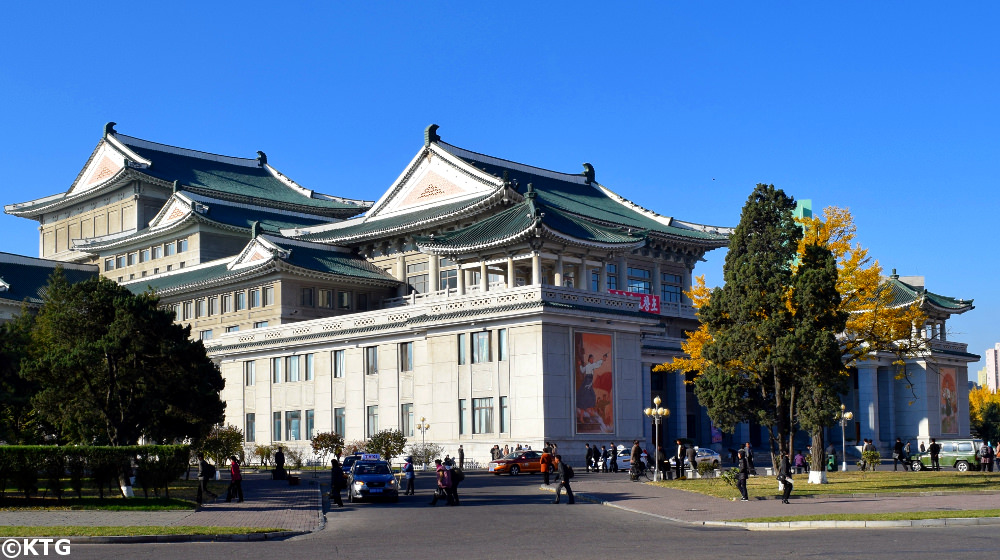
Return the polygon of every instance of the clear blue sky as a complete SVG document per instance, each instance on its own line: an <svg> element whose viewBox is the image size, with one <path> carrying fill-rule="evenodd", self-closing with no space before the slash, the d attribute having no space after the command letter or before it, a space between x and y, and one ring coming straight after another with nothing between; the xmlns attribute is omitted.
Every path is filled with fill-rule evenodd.
<svg viewBox="0 0 1000 560"><path fill-rule="evenodd" d="M755 182L772 183L819 208L833 204L853 210L861 240L888 271L926 276L929 290L976 301L976 309L950 322L951 339L968 342L976 354L999 341L996 236L991 214L1000 206L996 185L1000 143L998 4L909 2L835 3L821 9L809 3L662 3L609 8L610 3L460 3L334 3L236 3L222 7L213 2L109 3L14 3L6 6L0 70L0 202L7 205L67 190L100 138L103 123L116 120L120 133L206 151L248 157L263 149L274 166L310 189L356 198L377 199L421 146L424 127L438 122L443 140L469 149L560 171L579 172L584 161L594 164L598 181L638 203L666 215L713 225L734 225ZM1 215L0 251L38 255L37 222ZM724 252L716 250L696 271L719 284Z"/></svg>

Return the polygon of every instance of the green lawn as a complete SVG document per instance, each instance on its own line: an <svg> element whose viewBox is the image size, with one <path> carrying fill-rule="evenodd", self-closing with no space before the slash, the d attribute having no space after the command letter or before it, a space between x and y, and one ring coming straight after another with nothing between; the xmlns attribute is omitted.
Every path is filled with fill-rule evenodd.
<svg viewBox="0 0 1000 560"><path fill-rule="evenodd" d="M0 538L15 537L66 537L89 536L138 536L161 535L221 535L276 532L283 530L274 528L236 527L171 526L42 526L38 527L18 526L0 526Z"/></svg>
<svg viewBox="0 0 1000 560"><path fill-rule="evenodd" d="M7 510L42 509L89 510L93 509L117 511L149 511L194 509L198 483L196 479L186 480L181 479L169 484L170 499L165 499L162 488L160 498L155 497L153 489L149 490L149 498L145 498L142 488L138 486L134 487L135 497L130 499L123 498L116 484L110 488L104 488L104 499L100 498L98 490L90 480L85 480L81 498L70 489L68 480L64 481L62 499L57 499L41 479L38 483L38 491L29 499L9 486L0 498L0 509ZM217 493L224 489L224 482L210 482L210 487Z"/></svg>
<svg viewBox="0 0 1000 560"><path fill-rule="evenodd" d="M761 522L819 521L891 521L951 518L969 518L1000 517L1000 509L984 510L932 511L910 512L895 512L871 514L829 514L798 516L784 516L749 518L736 519L731 521L756 523Z"/></svg>
<svg viewBox="0 0 1000 560"><path fill-rule="evenodd" d="M887 471L863 472L855 471L827 473L828 484L807 484L807 474L797 475L793 481L795 485L794 494L799 495L824 495L870 493L966 492L1000 491L1000 472L991 473L946 471L934 472ZM722 498L738 497L738 491L720 478L695 479L666 481L652 483L663 487L684 490ZM777 480L772 476L755 476L748 480L748 494L753 495L777 495Z"/></svg>

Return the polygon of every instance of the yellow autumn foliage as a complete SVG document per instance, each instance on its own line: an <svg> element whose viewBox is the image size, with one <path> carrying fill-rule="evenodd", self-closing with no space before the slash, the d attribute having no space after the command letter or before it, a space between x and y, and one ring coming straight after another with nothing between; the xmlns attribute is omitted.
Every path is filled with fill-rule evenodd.
<svg viewBox="0 0 1000 560"><path fill-rule="evenodd" d="M993 402L1000 406L1000 393L994 393L985 387L971 389L969 392L969 407L971 424L975 425L982 422L981 412L989 402Z"/></svg>

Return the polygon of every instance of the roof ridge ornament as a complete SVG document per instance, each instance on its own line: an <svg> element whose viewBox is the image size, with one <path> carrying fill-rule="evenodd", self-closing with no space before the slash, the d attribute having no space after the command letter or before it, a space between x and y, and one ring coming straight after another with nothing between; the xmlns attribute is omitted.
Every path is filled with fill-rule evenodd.
<svg viewBox="0 0 1000 560"><path fill-rule="evenodd" d="M432 143L440 141L441 137L436 133L440 125L432 124L427 126L424 134L425 138L425 146L428 146Z"/></svg>
<svg viewBox="0 0 1000 560"><path fill-rule="evenodd" d="M260 221L254 221L251 225L251 237L255 239L261 235L262 229Z"/></svg>
<svg viewBox="0 0 1000 560"><path fill-rule="evenodd" d="M262 151L259 150L255 153L257 153L257 158L258 164L261 168L267 165L267 158L266 154Z"/></svg>
<svg viewBox="0 0 1000 560"><path fill-rule="evenodd" d="M593 166L589 163L583 163L584 171L582 175L585 177L588 183L592 183L595 182L595 171Z"/></svg>
<svg viewBox="0 0 1000 560"><path fill-rule="evenodd" d="M103 134L106 137L110 135L116 135L117 133L114 128L117 123L112 121L109 121L104 125Z"/></svg>
<svg viewBox="0 0 1000 560"><path fill-rule="evenodd" d="M181 190L179 185L179 181L178 180L174 180L172 184L172 192L175 194L179 192Z"/></svg>

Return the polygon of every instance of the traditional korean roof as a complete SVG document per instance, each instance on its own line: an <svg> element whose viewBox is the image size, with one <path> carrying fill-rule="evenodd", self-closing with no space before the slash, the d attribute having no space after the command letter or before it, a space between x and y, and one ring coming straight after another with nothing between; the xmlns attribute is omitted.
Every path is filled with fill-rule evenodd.
<svg viewBox="0 0 1000 560"><path fill-rule="evenodd" d="M232 283L278 271L285 271L305 275L319 275L378 286L396 286L400 282L363 258L343 249L316 244L292 241L273 236L260 235L250 241L239 255L121 283L133 292L140 293L150 288L162 295L166 295L215 285Z"/></svg>
<svg viewBox="0 0 1000 560"><path fill-rule="evenodd" d="M145 180L166 187L177 181L187 190L219 199L275 208L306 209L313 213L342 218L353 216L368 209L372 203L327 195L302 187L269 165L263 151L254 159L225 156L161 144L116 133L113 122L105 126L105 133L86 165L66 192L23 203L5 206L5 211L10 214L31 217L77 202L122 185L133 179Z"/></svg>
<svg viewBox="0 0 1000 560"><path fill-rule="evenodd" d="M888 285L892 292L894 306L904 306L918 302L923 306L927 306L951 314L961 314L974 308L972 300L957 299L927 291L924 287L910 284L901 280L898 275L894 274L888 278Z"/></svg>
<svg viewBox="0 0 1000 560"><path fill-rule="evenodd" d="M437 254L456 254L507 245L539 237L544 237L572 245L620 249L641 247L645 242L645 232L632 231L627 228L602 226L575 216L555 207L550 207L536 200L536 192L529 188L523 201L515 204L501 212L465 228L432 236L420 236L415 239L421 251Z"/></svg>
<svg viewBox="0 0 1000 560"><path fill-rule="evenodd" d="M56 268L61 267L66 278L70 283L80 282L99 275L99 268L95 265L82 265L5 253L0 253L0 299L19 303L26 301L30 304L38 305L43 302L44 290L48 283L49 278Z"/></svg>

